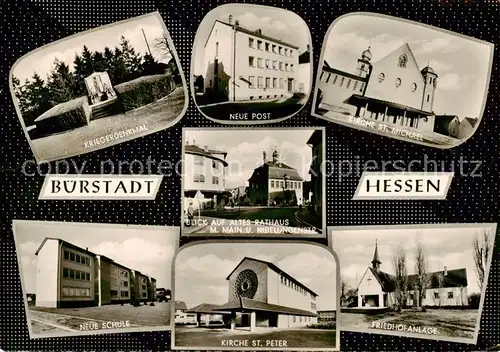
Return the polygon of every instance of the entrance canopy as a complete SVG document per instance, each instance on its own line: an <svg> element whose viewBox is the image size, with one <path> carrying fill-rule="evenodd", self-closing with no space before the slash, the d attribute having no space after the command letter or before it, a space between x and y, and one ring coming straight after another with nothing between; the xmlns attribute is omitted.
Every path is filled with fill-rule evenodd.
<svg viewBox="0 0 500 352"><path fill-rule="evenodd" d="M265 302L254 300L247 298L241 297L237 300L234 300L226 303L213 310L215 311L222 310L220 311L241 312L250 312L255 311L270 312L288 315L305 316L310 316L315 317L318 315L316 313L309 311L267 303Z"/></svg>
<svg viewBox="0 0 500 352"><path fill-rule="evenodd" d="M431 112L425 111L401 104L369 97L356 94L354 94L348 99L347 103L356 106L363 106L368 103L373 106L387 107L402 111L405 111L423 116L428 116L435 115Z"/></svg>

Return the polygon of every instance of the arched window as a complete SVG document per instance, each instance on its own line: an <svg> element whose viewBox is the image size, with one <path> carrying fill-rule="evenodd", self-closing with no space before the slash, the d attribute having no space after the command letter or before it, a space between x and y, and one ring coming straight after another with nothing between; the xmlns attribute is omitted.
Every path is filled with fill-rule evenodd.
<svg viewBox="0 0 500 352"><path fill-rule="evenodd" d="M418 84L414 83L412 85L412 90L414 93L417 89L417 85Z"/></svg>
<svg viewBox="0 0 500 352"><path fill-rule="evenodd" d="M401 67L405 68L407 63L408 58L407 58L406 54L401 54L403 55L400 55L398 63L398 66Z"/></svg>
<svg viewBox="0 0 500 352"><path fill-rule="evenodd" d="M385 78L385 74L384 73L380 73L378 77L378 82L382 82Z"/></svg>

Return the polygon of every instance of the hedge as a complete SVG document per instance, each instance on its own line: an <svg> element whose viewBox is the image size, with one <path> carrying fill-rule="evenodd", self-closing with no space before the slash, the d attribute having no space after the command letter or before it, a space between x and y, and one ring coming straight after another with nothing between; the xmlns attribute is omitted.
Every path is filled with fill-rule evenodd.
<svg viewBox="0 0 500 352"><path fill-rule="evenodd" d="M156 101L168 95L175 89L176 85L171 75L160 74L162 75L158 75L144 76L115 86L115 90L117 91L120 102L124 111L132 110Z"/></svg>
<svg viewBox="0 0 500 352"><path fill-rule="evenodd" d="M35 119L36 132L34 133L37 138L83 126L88 124L90 118L91 112L87 97L81 97L59 104L50 109Z"/></svg>

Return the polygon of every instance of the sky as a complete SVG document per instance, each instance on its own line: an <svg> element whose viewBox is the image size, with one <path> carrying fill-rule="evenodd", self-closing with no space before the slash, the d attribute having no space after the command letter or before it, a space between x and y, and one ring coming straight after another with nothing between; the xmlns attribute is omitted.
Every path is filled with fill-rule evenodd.
<svg viewBox="0 0 500 352"><path fill-rule="evenodd" d="M489 82L488 71L491 64L490 59L492 46L430 28L385 18L359 14L348 16L341 19L335 24L329 34L323 58L332 67L355 74L357 59L361 57L361 53L370 46L373 57L371 61L373 63L384 57L404 44L408 43L421 70L429 64L438 75L438 82L435 96L434 111L439 114L454 114L460 117L480 117L487 82Z"/></svg>
<svg viewBox="0 0 500 352"><path fill-rule="evenodd" d="M19 78L22 83L36 72L44 79L51 70L55 59L65 62L72 70L76 53L81 53L84 45L86 45L90 51L103 51L106 46L113 48L119 45L122 34L128 40L136 52L143 55L148 52L146 43L141 29L143 29L148 40L151 51L154 58L161 62L165 62L160 51L155 48L155 42L157 38L161 38L167 30L158 14L153 13L143 17L129 20L124 23L109 25L81 33L75 36L69 37L55 44L49 44L21 59L15 67L13 75Z"/></svg>
<svg viewBox="0 0 500 352"><path fill-rule="evenodd" d="M275 148L280 152L282 162L296 169L304 180L310 180L309 170L312 159L312 149L306 144L314 130L312 129L257 129L249 130L223 129L206 130L186 130L184 140L203 148L207 146L211 149L228 152L226 159L229 164L226 170L226 188L233 188L241 186L247 186L254 169L263 164L263 152L264 150L269 161Z"/></svg>
<svg viewBox="0 0 500 352"><path fill-rule="evenodd" d="M318 246L301 243L211 243L194 245L181 250L175 260L175 300L185 301L189 309L201 303L223 304L228 302L229 287L226 278L244 257L250 257L271 262L292 276L318 294L317 301L317 310L336 310L336 274L337 270L335 260L331 252L324 248Z"/></svg>
<svg viewBox="0 0 500 352"><path fill-rule="evenodd" d="M93 253L104 255L127 267L137 270L146 275L153 277L157 280L157 287L171 288L171 265L178 241L179 229L174 227L117 225L38 222L21 221L15 224L14 233L21 272L26 292L36 292L36 271L37 257L35 253L45 237L59 238L82 248L86 248Z"/></svg>
<svg viewBox="0 0 500 352"><path fill-rule="evenodd" d="M230 14L233 16L233 24L237 19L242 27L251 30L261 29L263 35L269 36L297 46L302 54L310 43L310 38L309 30L305 22L296 14L290 11L278 8L246 4L230 4L218 7L208 13L201 22L197 32L195 41L196 45L193 54L194 65L193 72L194 75L204 74L204 45L216 20L220 20L227 23Z"/></svg>
<svg viewBox="0 0 500 352"><path fill-rule="evenodd" d="M482 236L483 231L488 231L493 241L495 233L491 226L479 224L475 227L439 228L430 228L422 227L416 228L392 229L386 226L374 229L332 230L332 248L338 254L342 278L347 281L349 288L356 288L368 266L371 266L375 247L375 241L378 240L378 248L382 271L395 275L392 263L393 254L401 244L405 250L408 263L408 274L415 274L415 266L414 253L418 242L423 243L429 271L433 272L441 270L446 266L448 270L466 268L468 283L468 294L480 292L476 277L475 266L472 251L472 242L477 234Z"/></svg>

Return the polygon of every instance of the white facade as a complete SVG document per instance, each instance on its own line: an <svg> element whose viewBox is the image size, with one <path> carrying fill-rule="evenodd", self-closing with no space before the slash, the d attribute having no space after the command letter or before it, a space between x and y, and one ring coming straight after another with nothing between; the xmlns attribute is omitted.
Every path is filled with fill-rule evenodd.
<svg viewBox="0 0 500 352"><path fill-rule="evenodd" d="M38 253L37 258L36 292L36 307L56 307L59 299L59 274L60 248L58 240L50 239L45 244Z"/></svg>
<svg viewBox="0 0 500 352"><path fill-rule="evenodd" d="M203 71L205 88L205 93L210 92L218 93L227 97L229 101L241 101L271 99L291 97L295 92L299 92L300 86L298 81L299 66L298 62L299 52L298 48L267 36L259 31L253 32L236 25L231 25L217 20L213 27L205 45L205 67Z"/></svg>
<svg viewBox="0 0 500 352"><path fill-rule="evenodd" d="M205 156L196 155L186 152L184 158L184 189L190 189L204 191L210 191L221 192L225 191L225 163L219 159Z"/></svg>
<svg viewBox="0 0 500 352"><path fill-rule="evenodd" d="M468 306L468 292L467 287L445 287L441 288L432 288L426 290L426 294L423 300L422 305L432 307L447 306ZM415 297L414 296L415 292L410 289L407 301L407 306L413 306L416 302L414 301Z"/></svg>

